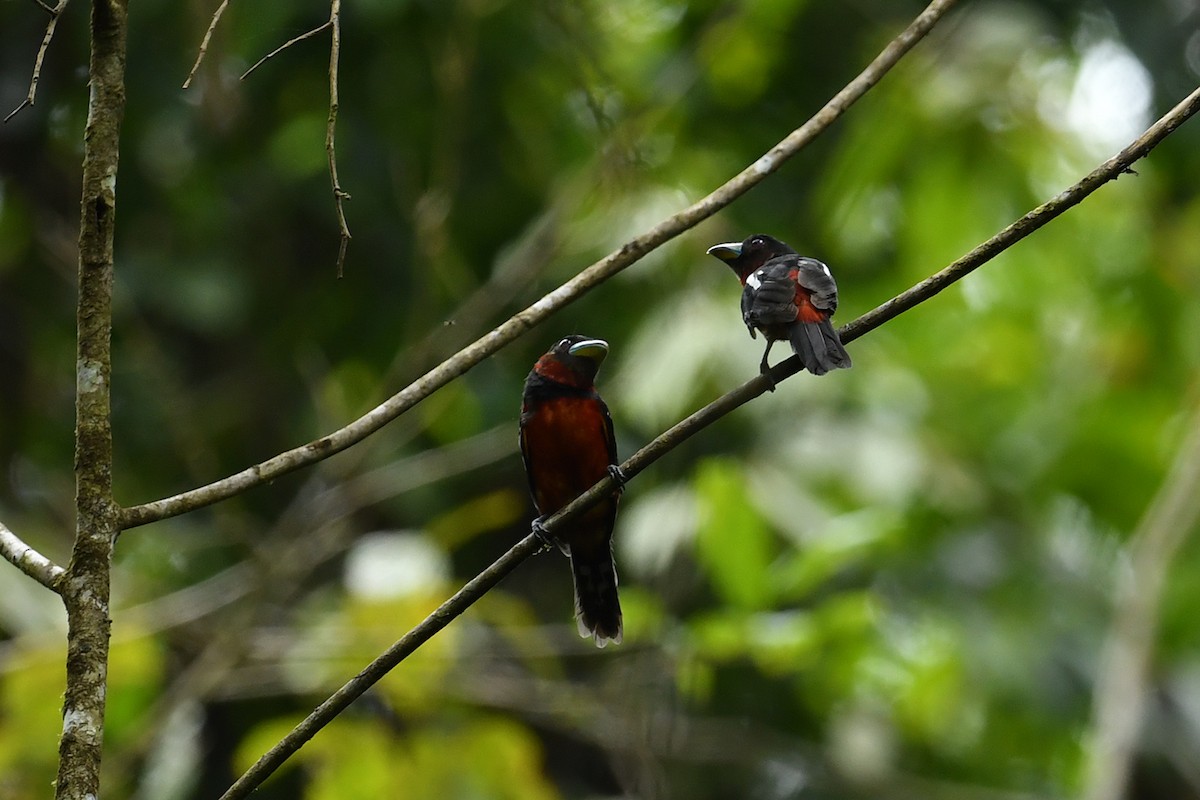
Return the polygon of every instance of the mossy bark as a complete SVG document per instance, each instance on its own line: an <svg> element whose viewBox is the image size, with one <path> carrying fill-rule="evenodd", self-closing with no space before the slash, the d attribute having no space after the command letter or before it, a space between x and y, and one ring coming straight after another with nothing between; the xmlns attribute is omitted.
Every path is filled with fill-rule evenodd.
<svg viewBox="0 0 1200 800"><path fill-rule="evenodd" d="M119 529L119 511L112 497L112 440L110 410L110 354L116 189L120 132L125 106L124 84L127 26L127 0L93 0L91 22L90 100L85 136L79 248L75 475L76 479L76 534L71 562L61 588L68 618L68 640L62 733L56 795L59 799L92 800L99 798L110 631L109 600L113 545Z"/></svg>

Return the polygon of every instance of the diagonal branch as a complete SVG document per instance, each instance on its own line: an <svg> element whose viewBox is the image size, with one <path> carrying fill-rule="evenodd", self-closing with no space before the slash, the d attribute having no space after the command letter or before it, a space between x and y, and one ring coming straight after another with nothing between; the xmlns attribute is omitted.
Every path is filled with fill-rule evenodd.
<svg viewBox="0 0 1200 800"><path fill-rule="evenodd" d="M198 70L207 52L210 40L218 24L221 17L229 4L230 0L223 0L214 13L204 35L198 51L197 57L182 86L183 89L188 89Z"/></svg>
<svg viewBox="0 0 1200 800"><path fill-rule="evenodd" d="M850 341L935 295L997 254L1079 203L1102 185L1132 171L1131 165L1146 155L1167 136L1200 109L1200 88L1197 88L1125 148L1095 169L1073 186L1015 221L989 240L981 244L949 266L849 324L841 331L843 341Z"/></svg>
<svg viewBox="0 0 1200 800"><path fill-rule="evenodd" d="M312 737L405 658L462 613L539 548L541 541L530 533L467 584L318 707L260 759L230 787L220 800L236 800L247 796ZM939 272L842 328L843 341L859 338L950 285L1078 203L1108 181L1115 179L1200 109L1200 87L1130 145L1060 195L1032 211ZM769 390L772 382L761 374L701 408L641 448L620 467L629 480L704 428ZM544 522L545 531L553 533L617 488L608 475ZM771 378L776 384L799 372L799 359L794 356L771 369Z"/></svg>
<svg viewBox="0 0 1200 800"><path fill-rule="evenodd" d="M301 41L312 37L328 28L332 23L328 20L319 26L295 37L289 40L264 56L241 75L239 80L244 80L259 67L285 50Z"/></svg>
<svg viewBox="0 0 1200 800"><path fill-rule="evenodd" d="M56 592L60 591L59 584L64 574L65 570L27 544L1 522L0 524L0 555L37 582Z"/></svg>
<svg viewBox="0 0 1200 800"><path fill-rule="evenodd" d="M41 71L45 55L54 35L58 21L66 8L69 0L60 0L55 6L51 7L42 0L37 0L38 3L50 16L43 39L36 56L30 86L26 98L2 120L6 123L24 108L34 105Z"/></svg>
<svg viewBox="0 0 1200 800"><path fill-rule="evenodd" d="M210 484L160 500L126 508L122 517L122 528L135 527L204 507L326 458L363 440L563 307L631 265L656 248L717 213L767 177L824 131L884 76L915 45L954 4L955 0L935 0L857 76L812 117L735 177L705 197L641 234L463 349L360 418L338 430Z"/></svg>

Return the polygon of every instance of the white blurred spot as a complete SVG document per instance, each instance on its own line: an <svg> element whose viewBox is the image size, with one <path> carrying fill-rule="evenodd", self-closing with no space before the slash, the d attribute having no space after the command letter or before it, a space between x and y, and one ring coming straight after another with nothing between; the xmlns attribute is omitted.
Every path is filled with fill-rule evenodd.
<svg viewBox="0 0 1200 800"><path fill-rule="evenodd" d="M1123 146L1143 131L1149 125L1149 112L1152 94L1152 81L1146 69L1132 53L1116 41L1102 40L1085 51L1065 109L1066 126L1089 143L1105 150L1115 149Z"/></svg>
<svg viewBox="0 0 1200 800"><path fill-rule="evenodd" d="M628 565L632 572L643 577L658 575L666 571L677 553L692 541L698 524L696 499L690 489L680 486L652 491L642 495L623 512L617 544L623 565Z"/></svg>
<svg viewBox="0 0 1200 800"><path fill-rule="evenodd" d="M345 566L345 581L348 592L356 596L374 599L401 597L439 586L449 577L450 567L447 555L420 533L412 531L371 533L361 538L349 552Z"/></svg>

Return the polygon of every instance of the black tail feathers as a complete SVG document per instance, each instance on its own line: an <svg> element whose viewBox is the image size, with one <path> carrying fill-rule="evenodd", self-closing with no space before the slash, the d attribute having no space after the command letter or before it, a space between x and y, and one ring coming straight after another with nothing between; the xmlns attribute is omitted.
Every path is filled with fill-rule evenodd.
<svg viewBox="0 0 1200 800"><path fill-rule="evenodd" d="M852 362L830 321L826 319L819 322L804 323L800 321L789 328L789 337L792 348L803 364L813 375L822 375L834 369L851 367Z"/></svg>
<svg viewBox="0 0 1200 800"><path fill-rule="evenodd" d="M580 637L594 636L597 647L604 647L610 641L620 644L623 637L622 615L618 595L615 565L606 548L598 554L573 553L571 562L574 581L576 618Z"/></svg>

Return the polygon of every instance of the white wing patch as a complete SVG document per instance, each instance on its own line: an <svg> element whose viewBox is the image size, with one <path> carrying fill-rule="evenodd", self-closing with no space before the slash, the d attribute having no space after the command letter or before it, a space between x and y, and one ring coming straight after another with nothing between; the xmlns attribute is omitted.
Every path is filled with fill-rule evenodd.
<svg viewBox="0 0 1200 800"><path fill-rule="evenodd" d="M822 269L827 276L832 279L832 275L830 270L828 266L823 262L819 262Z"/></svg>
<svg viewBox="0 0 1200 800"><path fill-rule="evenodd" d="M746 282L747 285L756 290L761 287L763 272L762 270L758 270L747 277Z"/></svg>

